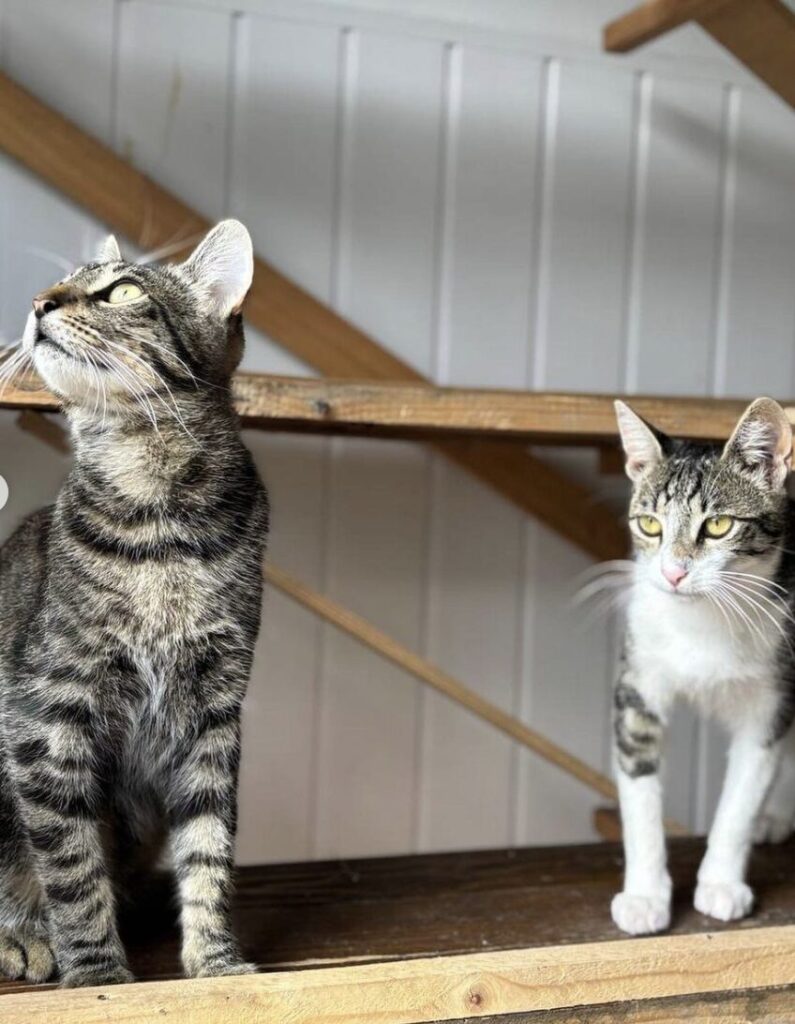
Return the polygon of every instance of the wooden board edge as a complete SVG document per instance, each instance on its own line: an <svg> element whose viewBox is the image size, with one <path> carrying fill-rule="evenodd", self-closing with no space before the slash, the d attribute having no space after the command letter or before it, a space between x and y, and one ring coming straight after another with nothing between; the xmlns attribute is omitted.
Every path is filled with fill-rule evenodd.
<svg viewBox="0 0 795 1024"><path fill-rule="evenodd" d="M68 990L53 989L0 996L0 1016L5 1024L28 1024L32 1020L62 1024L101 1024L182 1017L194 1024L368 1024L414 1024L669 997L737 989L768 988L795 984L795 929L795 925L753 929L736 929L696 935L668 936L324 968L214 979L136 983L127 986Z"/></svg>
<svg viewBox="0 0 795 1024"><path fill-rule="evenodd" d="M603 44L605 51L613 53L625 53L645 44L691 20L695 20L711 14L729 0L647 0L606 25L603 31Z"/></svg>

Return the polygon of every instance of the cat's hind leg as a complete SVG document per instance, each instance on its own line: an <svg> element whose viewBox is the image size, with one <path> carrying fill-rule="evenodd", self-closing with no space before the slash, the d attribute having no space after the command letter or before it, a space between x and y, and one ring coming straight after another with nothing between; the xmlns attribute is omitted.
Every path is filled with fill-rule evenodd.
<svg viewBox="0 0 795 1024"><path fill-rule="evenodd" d="M782 742L782 754L777 774L761 811L756 820L753 840L758 843L779 843L788 839L795 829L795 723Z"/></svg>
<svg viewBox="0 0 795 1024"><path fill-rule="evenodd" d="M753 839L755 821L777 770L781 742L769 741L763 731L751 729L734 734L730 747L726 777L713 824L708 837L707 849L699 869L694 901L695 908L703 914L725 921L735 920L747 916L753 905L753 892L745 880L747 863Z"/></svg>
<svg viewBox="0 0 795 1024"><path fill-rule="evenodd" d="M41 889L34 871L30 849L15 806L4 761L0 760L0 975L13 980L25 980L35 983L47 981L55 971L55 960L51 949L43 910Z"/></svg>

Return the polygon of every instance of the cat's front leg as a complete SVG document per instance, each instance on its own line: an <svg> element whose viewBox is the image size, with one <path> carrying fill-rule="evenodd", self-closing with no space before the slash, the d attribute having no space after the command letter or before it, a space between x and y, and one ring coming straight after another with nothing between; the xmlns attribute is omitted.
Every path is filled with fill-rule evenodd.
<svg viewBox="0 0 795 1024"><path fill-rule="evenodd" d="M753 840L755 822L775 774L781 750L780 742L770 742L765 734L754 731L741 731L732 738L726 775L720 800L708 841L707 850L699 870L694 905L701 913L725 921L734 920L748 915L753 904L753 893L745 880L747 863Z"/></svg>
<svg viewBox="0 0 795 1024"><path fill-rule="evenodd" d="M18 740L10 748L11 781L33 856L33 867L46 904L48 928L63 986L70 987L118 983L132 980L117 929L114 894L106 865L99 820L98 743L99 730L97 716L87 689L60 678L34 681L13 698Z"/></svg>
<svg viewBox="0 0 795 1024"><path fill-rule="evenodd" d="M661 707L653 708L625 670L614 694L614 746L622 825L625 860L624 890L613 898L611 909L613 920L620 929L634 935L654 933L666 929L670 922L672 883L667 869L660 773L662 757L663 717Z"/></svg>
<svg viewBox="0 0 795 1024"><path fill-rule="evenodd" d="M173 861L178 883L181 910L183 966L187 977L207 977L256 972L256 967L243 960L231 929L230 906L233 887L233 860L237 810L237 781L240 745L239 705L221 703L207 710L194 740L175 766L167 800Z"/></svg>

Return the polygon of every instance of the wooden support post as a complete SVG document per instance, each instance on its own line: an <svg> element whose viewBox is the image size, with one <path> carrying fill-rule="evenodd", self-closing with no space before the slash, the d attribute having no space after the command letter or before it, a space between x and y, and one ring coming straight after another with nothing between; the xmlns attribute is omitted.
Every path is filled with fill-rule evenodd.
<svg viewBox="0 0 795 1024"><path fill-rule="evenodd" d="M156 249L202 233L210 226L204 218L130 165L110 149L24 90L7 76L0 73L0 148L113 229L136 241L147 231L147 243ZM422 383L425 378L261 259L256 259L253 285L247 301L246 315L253 324L291 352L327 376L402 380ZM494 444L490 453L484 442L478 458L470 460L462 450L455 457L456 463L544 522L598 560L622 556L626 549L626 535L610 510L593 502L570 504L578 495L570 490L567 478L521 449L506 453ZM553 504L534 479L561 492Z"/></svg>

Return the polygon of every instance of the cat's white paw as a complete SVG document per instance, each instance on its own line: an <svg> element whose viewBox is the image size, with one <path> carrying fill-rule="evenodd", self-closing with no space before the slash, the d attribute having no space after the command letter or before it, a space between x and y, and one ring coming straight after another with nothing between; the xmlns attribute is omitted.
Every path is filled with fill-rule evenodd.
<svg viewBox="0 0 795 1024"><path fill-rule="evenodd" d="M761 813L757 819L754 831L754 842L758 844L782 843L790 837L795 829L795 822L791 816L783 816L767 813Z"/></svg>
<svg viewBox="0 0 795 1024"><path fill-rule="evenodd" d="M700 882L697 886L694 899L694 906L702 914L724 921L732 921L746 916L751 910L754 900L753 892L749 886L742 881L716 883Z"/></svg>
<svg viewBox="0 0 795 1024"><path fill-rule="evenodd" d="M611 912L614 923L623 931L632 935L639 935L656 933L667 929L670 923L670 897L666 895L640 895L627 892L620 892L612 899Z"/></svg>

